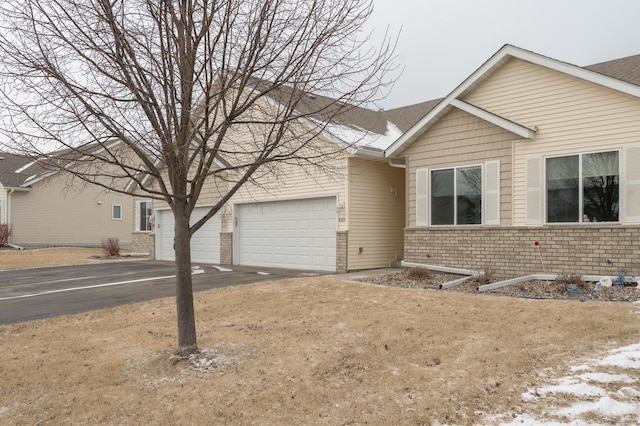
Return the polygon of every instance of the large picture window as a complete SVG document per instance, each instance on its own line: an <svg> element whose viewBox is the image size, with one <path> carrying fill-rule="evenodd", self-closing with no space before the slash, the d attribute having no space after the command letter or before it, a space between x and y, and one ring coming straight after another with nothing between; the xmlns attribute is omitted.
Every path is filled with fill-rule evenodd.
<svg viewBox="0 0 640 426"><path fill-rule="evenodd" d="M618 151L603 152L556 157L546 159L546 187L547 223L578 223L619 221L619 155Z"/></svg>
<svg viewBox="0 0 640 426"><path fill-rule="evenodd" d="M430 187L431 201L431 225L459 225L482 224L482 166L470 166L431 171Z"/></svg>

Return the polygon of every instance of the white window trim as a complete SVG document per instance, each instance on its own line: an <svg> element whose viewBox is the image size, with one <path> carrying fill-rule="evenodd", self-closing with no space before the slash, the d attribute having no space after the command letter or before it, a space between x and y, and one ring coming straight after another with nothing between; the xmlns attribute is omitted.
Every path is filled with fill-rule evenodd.
<svg viewBox="0 0 640 426"><path fill-rule="evenodd" d="M501 223L501 169L499 160L493 160L484 162L482 189L482 223L487 226L499 226ZM492 183L488 178L488 170L493 167L497 168L494 172L496 173L495 179ZM495 209L493 215L489 213L491 209ZM496 216L493 220L489 219L490 216ZM494 198L492 204L490 198ZM496 188L491 188L493 186Z"/></svg>
<svg viewBox="0 0 640 426"><path fill-rule="evenodd" d="M626 186L623 174L623 158L622 149L618 148L606 149L594 151L585 151L556 155L542 157L542 174L541 178L542 194L542 218L544 225L553 226L582 225L587 226L609 224L621 224L623 221L623 197L623 190ZM582 212L584 207L583 192L581 189L578 195L579 214L578 215L579 221L575 222L548 222L548 215L547 177L547 159L578 156L579 160L579 173L578 180L582 186L582 156L587 155L614 151L618 153L618 175L619 179L618 188L618 221L596 222L584 222Z"/></svg>
<svg viewBox="0 0 640 426"><path fill-rule="evenodd" d="M119 220L123 220L123 206L119 204L114 204L111 206L112 220L116 221ZM115 217L114 213L114 209L115 207L119 207L120 215L120 217Z"/></svg>
<svg viewBox="0 0 640 426"><path fill-rule="evenodd" d="M626 224L636 224L640 223L640 211L637 207L640 202L640 200L630 203L633 193L637 194L640 193L640 181L639 174L637 170L640 169L640 145L625 147L621 152L620 165L621 169L620 188L621 199L619 200L620 210L620 220ZM632 179L633 176L637 179Z"/></svg>
<svg viewBox="0 0 640 426"><path fill-rule="evenodd" d="M420 226L422 227L429 226L430 222L430 192L429 188L430 184L430 170L426 168L417 169L415 174L416 180L415 184L416 204L416 226ZM419 220L421 214L420 209L424 209L424 220ZM424 185L424 193L420 195L419 185Z"/></svg>
<svg viewBox="0 0 640 426"><path fill-rule="evenodd" d="M427 179L427 198L428 226L436 228L453 227L477 227L484 226L485 219L484 214L485 186L484 188L484 163L474 164L452 166L448 167L432 168L428 170ZM431 198L430 176L433 171L447 170L463 168L469 168L471 167L480 167L481 171L481 177L483 180L481 184L481 198L482 206L481 210L482 212L481 223L477 224L461 224L433 225L432 221L430 204ZM457 215L457 206L455 198L454 201L454 222ZM454 173L454 199L455 197L456 182L455 179L455 171Z"/></svg>
<svg viewBox="0 0 640 426"><path fill-rule="evenodd" d="M136 232L151 232L153 231L153 227L151 223L151 218L150 221L150 229L148 230L144 230L140 229L140 208L142 203L151 203L151 207L153 210L153 204L151 199L145 199L143 200L139 200L135 202L135 212L134 216L135 228L134 228ZM153 215L153 212L152 212L150 217L154 216Z"/></svg>

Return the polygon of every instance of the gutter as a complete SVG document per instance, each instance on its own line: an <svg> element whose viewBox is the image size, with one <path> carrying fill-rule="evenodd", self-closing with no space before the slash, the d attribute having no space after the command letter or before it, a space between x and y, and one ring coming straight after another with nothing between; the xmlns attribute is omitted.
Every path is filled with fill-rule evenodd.
<svg viewBox="0 0 640 426"><path fill-rule="evenodd" d="M399 168L406 169L406 164L404 163L395 163L394 164L393 159L389 159L389 163L388 161L389 166L396 168Z"/></svg>
<svg viewBox="0 0 640 426"><path fill-rule="evenodd" d="M376 159L383 160L384 158L384 151L378 150L379 149L374 149L362 147L357 147L355 154L359 156L362 156Z"/></svg>

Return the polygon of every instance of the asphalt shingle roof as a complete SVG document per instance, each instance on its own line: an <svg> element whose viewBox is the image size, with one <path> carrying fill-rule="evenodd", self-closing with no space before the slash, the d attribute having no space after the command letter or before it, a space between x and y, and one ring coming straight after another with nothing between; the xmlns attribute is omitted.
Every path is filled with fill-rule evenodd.
<svg viewBox="0 0 640 426"><path fill-rule="evenodd" d="M604 62L583 67L586 69L636 85L640 85L640 54Z"/></svg>
<svg viewBox="0 0 640 426"><path fill-rule="evenodd" d="M15 188L20 187L31 174L27 172L17 172L31 161L28 157L5 152L0 152L0 182L3 186L11 188L11 187Z"/></svg>

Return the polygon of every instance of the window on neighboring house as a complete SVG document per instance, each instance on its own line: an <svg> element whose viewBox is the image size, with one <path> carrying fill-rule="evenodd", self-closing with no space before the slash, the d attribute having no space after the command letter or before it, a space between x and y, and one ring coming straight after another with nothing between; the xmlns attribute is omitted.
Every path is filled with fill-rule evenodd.
<svg viewBox="0 0 640 426"><path fill-rule="evenodd" d="M112 208L112 220L122 220L122 206L120 205L113 205Z"/></svg>
<svg viewBox="0 0 640 426"><path fill-rule="evenodd" d="M546 158L546 204L547 208L546 217L548 223L578 223L619 221L619 151L613 151L603 152Z"/></svg>
<svg viewBox="0 0 640 426"><path fill-rule="evenodd" d="M138 214L138 231L151 231L151 226L150 219L152 211L152 206L151 201L143 201L139 203Z"/></svg>
<svg viewBox="0 0 640 426"><path fill-rule="evenodd" d="M466 225L482 223L482 193L483 187L481 166L469 166L431 171L430 182L430 193L431 225Z"/></svg>

